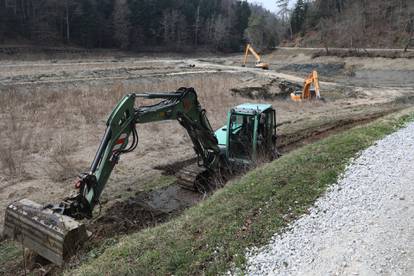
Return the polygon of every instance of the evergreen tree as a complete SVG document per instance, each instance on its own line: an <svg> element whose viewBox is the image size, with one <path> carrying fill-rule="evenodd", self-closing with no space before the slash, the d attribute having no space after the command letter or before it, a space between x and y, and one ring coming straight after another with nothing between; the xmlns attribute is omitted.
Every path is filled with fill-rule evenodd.
<svg viewBox="0 0 414 276"><path fill-rule="evenodd" d="M307 4L304 3L304 0L298 0L296 4L292 14L291 21L292 30L293 34L297 34L303 30L304 24L306 17L307 8Z"/></svg>
<svg viewBox="0 0 414 276"><path fill-rule="evenodd" d="M256 22L251 17L251 5L245 0L7 0L0 0L0 41L11 39L24 39L34 41L37 45L68 44L72 44L90 48L118 47L123 49L138 50L151 50L156 48L167 50L191 50L200 47L223 51L237 51L244 47L244 32L249 26L249 22ZM274 14L263 14L266 18L257 29L263 41L274 41L273 37L265 28L269 29L270 18L276 19ZM276 20L272 24L279 24ZM277 29L277 25L272 28Z"/></svg>

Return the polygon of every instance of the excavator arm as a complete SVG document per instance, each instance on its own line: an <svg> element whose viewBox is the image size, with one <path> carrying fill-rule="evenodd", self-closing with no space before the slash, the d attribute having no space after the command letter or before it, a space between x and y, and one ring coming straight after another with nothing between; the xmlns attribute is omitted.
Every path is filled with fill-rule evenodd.
<svg viewBox="0 0 414 276"><path fill-rule="evenodd" d="M177 120L187 131L191 139L201 167L207 170L215 170L219 165L220 151L217 140L205 114L198 101L196 91L192 88L181 88L173 93L143 94L130 94L124 97L113 110L107 122L107 127L89 171L80 175L79 179L76 183L77 192L56 205L42 206L26 199L9 205L6 211L5 224L5 235L20 241L26 246L53 262L61 265L66 258L72 254L76 245L86 239L86 227L77 221L86 218L91 218L93 209L99 202L100 197L114 168L122 155L134 150L138 144L138 132L135 125L167 120ZM162 101L153 105L135 108L135 102L136 98L161 99Z"/></svg>
<svg viewBox="0 0 414 276"><path fill-rule="evenodd" d="M217 140L206 116L198 101L196 91L191 88L182 88L174 93L150 94L129 94L122 99L108 119L105 133L89 171L81 175L76 185L79 190L77 195L59 205L56 210L63 214L77 219L90 218L94 207L97 203L113 169L120 159L121 155L132 151L138 146L138 132L135 125L167 120L177 120L187 131L192 141L194 150L198 157L200 166L213 171L218 166L220 151ZM154 105L134 108L136 98L158 99L164 100Z"/></svg>
<svg viewBox="0 0 414 276"><path fill-rule="evenodd" d="M313 70L308 76L305 80L302 90L298 90L292 93L291 94L291 100L298 102L301 101L306 100L310 100L315 98L318 100L323 100L323 99L320 94L320 88L318 74L316 70ZM313 85L313 90L311 90L311 89Z"/></svg>
<svg viewBox="0 0 414 276"><path fill-rule="evenodd" d="M261 68L265 70L269 69L269 64L265 63L262 62L261 57L254 49L251 45L252 44L247 44L245 51L243 63L243 65L241 66L245 67L247 62L247 59L250 52L255 58L256 60L256 67Z"/></svg>
<svg viewBox="0 0 414 276"><path fill-rule="evenodd" d="M244 60L243 64L246 65L248 56L250 52L255 58L257 63L261 63L261 59L260 55L256 52L250 44L249 43L246 47L245 51Z"/></svg>
<svg viewBox="0 0 414 276"><path fill-rule="evenodd" d="M315 92L314 98L315 97L317 98L315 99L320 99L320 90L318 74L316 70L313 70L305 81L303 90L302 95L302 99L308 99L312 98L311 91L311 86L313 85Z"/></svg>
<svg viewBox="0 0 414 276"><path fill-rule="evenodd" d="M124 97L116 107L108 119L106 131L91 166L89 172L82 174L76 185L80 192L75 196L55 209L65 215L75 218L90 218L94 207L97 203L113 169L118 162L121 155L132 151L138 146L138 132L135 125L168 120L177 120L187 131L193 143L193 147L198 157L200 166L213 170L218 164L220 151L217 140L203 109L198 101L196 92L191 88L181 88L176 93L140 94L130 94ZM164 100L154 105L134 108L136 98L158 99Z"/></svg>

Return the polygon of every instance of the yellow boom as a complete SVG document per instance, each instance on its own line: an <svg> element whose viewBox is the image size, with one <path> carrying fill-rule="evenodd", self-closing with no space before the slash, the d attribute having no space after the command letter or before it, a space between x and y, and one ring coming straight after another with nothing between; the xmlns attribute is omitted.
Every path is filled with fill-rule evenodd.
<svg viewBox="0 0 414 276"><path fill-rule="evenodd" d="M320 92L320 88L319 83L318 74L316 70L313 70L310 74L305 80L303 89L301 92L300 90L293 93L291 93L291 99L294 101L298 101L315 99L319 100L321 99ZM313 85L313 89L311 89L312 87Z"/></svg>
<svg viewBox="0 0 414 276"><path fill-rule="evenodd" d="M244 59L243 64L242 66L245 67L247 62L247 59L250 52L256 59L256 63L255 67L258 68L265 69L263 70L268 70L269 68L269 64L261 61L261 56L255 51L251 45L252 44L247 44L245 51Z"/></svg>

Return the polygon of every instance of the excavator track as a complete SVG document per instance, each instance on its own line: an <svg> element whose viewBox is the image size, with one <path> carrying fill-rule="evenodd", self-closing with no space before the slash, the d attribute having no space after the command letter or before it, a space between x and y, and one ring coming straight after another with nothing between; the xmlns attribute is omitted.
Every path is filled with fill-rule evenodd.
<svg viewBox="0 0 414 276"><path fill-rule="evenodd" d="M177 177L178 181L177 180L178 185L185 189L197 192L205 192L209 190L210 183L209 182L211 178L211 174L206 168L198 166L196 163L191 165L187 166L178 171L175 175Z"/></svg>

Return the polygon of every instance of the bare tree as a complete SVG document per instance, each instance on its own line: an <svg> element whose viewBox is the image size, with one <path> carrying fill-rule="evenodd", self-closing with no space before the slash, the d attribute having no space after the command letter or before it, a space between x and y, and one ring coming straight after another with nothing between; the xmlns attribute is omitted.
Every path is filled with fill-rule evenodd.
<svg viewBox="0 0 414 276"><path fill-rule="evenodd" d="M281 16L282 20L282 24L288 27L290 38L291 40L293 37L293 32L291 23L290 19L290 15L291 11L289 8L289 0L277 0L276 2L277 6L279 9L278 15Z"/></svg>
<svg viewBox="0 0 414 276"><path fill-rule="evenodd" d="M198 5L196 10L196 14L194 26L194 45L197 46L198 44L198 39L200 27L201 20L200 17L200 8L201 0Z"/></svg>
<svg viewBox="0 0 414 276"><path fill-rule="evenodd" d="M325 49L327 56L329 53L329 45L330 43L329 38L330 34L329 23L326 19L321 19L319 23L320 35L320 39L321 43Z"/></svg>
<svg viewBox="0 0 414 276"><path fill-rule="evenodd" d="M229 35L229 19L221 15L219 15L216 19L214 23L214 33L213 38L214 36L214 42L216 49L220 49L220 47L222 47Z"/></svg>
<svg viewBox="0 0 414 276"><path fill-rule="evenodd" d="M69 0L66 0L65 3L65 11L66 17L65 15L66 27L66 40L69 44L70 40L70 28L69 11Z"/></svg>
<svg viewBox="0 0 414 276"><path fill-rule="evenodd" d="M161 24L163 28L163 38L164 42L171 48L178 48L183 45L187 38L187 25L183 16L180 11L174 9L172 10L168 10L163 13L163 18Z"/></svg>
<svg viewBox="0 0 414 276"><path fill-rule="evenodd" d="M411 43L414 39L414 20L413 15L408 21L406 27L407 38L404 49L404 52L407 52L409 47L410 47Z"/></svg>
<svg viewBox="0 0 414 276"><path fill-rule="evenodd" d="M127 49L129 45L129 24L127 16L128 16L128 9L127 0L115 0L114 3L113 22L114 30L114 34L113 36L115 40L121 49Z"/></svg>

